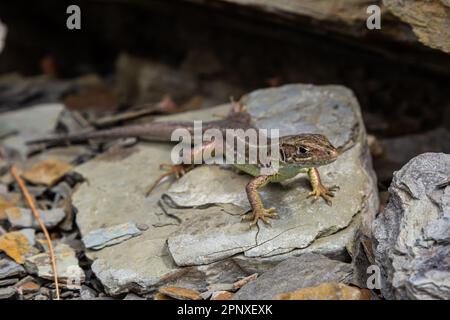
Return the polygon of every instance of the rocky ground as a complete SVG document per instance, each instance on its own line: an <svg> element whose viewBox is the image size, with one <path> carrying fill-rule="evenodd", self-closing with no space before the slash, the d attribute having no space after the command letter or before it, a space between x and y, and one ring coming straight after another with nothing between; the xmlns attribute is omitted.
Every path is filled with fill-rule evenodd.
<svg viewBox="0 0 450 320"><path fill-rule="evenodd" d="M307 28L316 21L327 22L322 32L333 32L331 50L314 36L279 32L285 36L302 40L293 44L272 38L270 47L261 22L250 21L243 29L262 28L255 38L232 28L232 37L200 24L188 27L197 15L176 21L187 28L178 36L157 17L167 14L162 5L153 11L155 27L148 33L161 32L155 39L169 61L120 52L108 73L94 71L76 48L39 56L39 76L26 76L13 72L0 75L0 299L45 300L57 298L49 246L9 167L14 164L25 183L52 238L61 299L187 299L191 300L310 299L376 300L381 299L450 299L450 148L448 80L446 32L438 33L448 16L448 1L377 1L388 14L387 26L378 37L412 45L392 59L393 52L363 40L371 35L353 31L365 19L358 8L368 1L340 1L342 7L329 6L329 1L308 2L307 6L297 6L291 1L272 2L231 0L217 2L238 5L245 17L249 10L260 10L264 21L285 18ZM170 162L171 144L150 142L144 137L53 146L27 145L26 140L58 133L69 133L163 120L215 120L227 113L230 94L243 101L258 128L279 129L281 135L305 132L325 134L336 147L346 147L336 162L319 168L324 185L339 185L332 207L306 198L311 188L305 175L262 189L261 194L267 207L277 207L280 217L269 226L262 223L251 229L241 218L250 208L244 191L250 177L227 166L210 165L197 167L178 180L163 181L148 197L145 193L161 173L160 164ZM5 47L7 60L0 61L0 70L8 72L11 64L25 68L30 61L16 40L25 28L15 28L14 18L6 21L13 34L8 43L3 40L8 28L0 22L0 54ZM343 36L359 40L369 51L352 50L333 41ZM423 9L439 19L424 27ZM108 52L128 46L109 39ZM390 58L383 60L369 56L372 50ZM10 17L14 17L15 7L2 4ZM420 47L420 43L444 51L439 53ZM182 38L194 42L184 49ZM128 13L135 14L135 8L125 7ZM44 38L36 47L47 46ZM87 52L94 47L79 46ZM107 62L112 54L100 57ZM342 85L319 85L334 82ZM194 0L185 3L203 4Z"/></svg>
<svg viewBox="0 0 450 320"><path fill-rule="evenodd" d="M173 183L163 183L147 198L144 193L161 172L158 165L170 160L171 145L130 139L44 149L24 144L27 139L48 134L58 127L70 131L80 130L76 112L69 111L60 103L47 103L1 114L3 164L1 182L0 290L2 298L35 299L52 299L55 295L48 249L39 226L25 203L7 168L8 163L15 163L37 202L43 221L53 237L59 279L64 299L242 299L349 298L354 299L405 298L448 298L448 217L449 187L436 187L450 175L450 155L428 153L413 159L395 175L389 191L389 203L379 214L379 196L366 132L358 102L350 90L340 86L318 86L294 84L251 92L242 98L258 128L279 128L281 136L298 132L318 132L326 134L336 147L346 146L346 150L335 163L319 168L325 185L338 184L340 188L331 207L320 201L313 203L306 196L310 188L304 176L282 185L266 187L261 194L267 205L277 207L281 216L271 227L261 224L251 230L240 218L250 209L244 191L249 177L222 166L201 166ZM225 113L230 106L223 106L162 117L157 119L212 119ZM379 287L371 287L367 268L370 264L380 267Z"/></svg>

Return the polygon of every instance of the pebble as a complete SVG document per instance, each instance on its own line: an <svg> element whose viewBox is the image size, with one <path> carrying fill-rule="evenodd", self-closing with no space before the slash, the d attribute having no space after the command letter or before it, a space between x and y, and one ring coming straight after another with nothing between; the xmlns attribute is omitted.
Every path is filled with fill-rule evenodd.
<svg viewBox="0 0 450 320"><path fill-rule="evenodd" d="M10 278L8 279L0 280L0 287L3 287L12 285L16 284L19 280L18 278Z"/></svg>
<svg viewBox="0 0 450 320"><path fill-rule="evenodd" d="M96 298L97 294L97 292L89 287L85 285L84 284L81 288L80 292L80 296L81 300L92 300Z"/></svg>
<svg viewBox="0 0 450 320"><path fill-rule="evenodd" d="M20 265L9 259L5 258L4 259L0 259L0 279L8 278L10 277L17 276L21 276L25 274L25 269Z"/></svg>
<svg viewBox="0 0 450 320"><path fill-rule="evenodd" d="M29 276L28 276L16 283L15 288L22 294L26 294L35 293L39 291L41 287L33 277Z"/></svg>
<svg viewBox="0 0 450 320"><path fill-rule="evenodd" d="M31 228L40 229L39 224L34 217L30 209L22 208L9 208L5 210L8 220L14 228ZM39 210L39 213L44 223L47 228L52 228L56 226L63 220L65 216L65 211L61 208L55 208L57 209L43 210Z"/></svg>
<svg viewBox="0 0 450 320"><path fill-rule="evenodd" d="M142 233L134 222L127 222L127 223L116 225L110 227L97 229L92 231L85 235L82 239L86 247L86 248L96 250L102 249L102 248L120 243L131 238L139 235Z"/></svg>
<svg viewBox="0 0 450 320"><path fill-rule="evenodd" d="M214 292L211 297L211 300L231 300L234 295L233 293L226 291L217 291L219 292Z"/></svg>
<svg viewBox="0 0 450 320"><path fill-rule="evenodd" d="M123 300L146 300L146 299L135 294L131 293L130 293L128 294L127 294Z"/></svg>
<svg viewBox="0 0 450 320"><path fill-rule="evenodd" d="M160 288L159 289L159 293L172 298L180 300L201 300L201 296L199 292L195 290L185 288L175 287L162 287Z"/></svg>
<svg viewBox="0 0 450 320"><path fill-rule="evenodd" d="M8 299L12 297L16 294L16 290L12 287L6 287L4 288L0 288L0 300L4 299Z"/></svg>
<svg viewBox="0 0 450 320"><path fill-rule="evenodd" d="M55 253L58 276L61 282L75 281L80 283L84 282L85 276L84 271L79 267L78 263L79 263L72 248L62 243L58 243L54 249ZM30 274L35 274L41 278L46 279L53 280L53 273L50 258L47 253L41 253L25 259L25 267Z"/></svg>

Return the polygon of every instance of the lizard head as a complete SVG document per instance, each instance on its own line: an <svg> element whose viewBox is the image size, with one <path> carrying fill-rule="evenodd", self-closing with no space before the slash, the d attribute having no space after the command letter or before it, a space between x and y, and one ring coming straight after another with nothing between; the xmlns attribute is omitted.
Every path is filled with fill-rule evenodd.
<svg viewBox="0 0 450 320"><path fill-rule="evenodd" d="M281 163L298 165L300 167L308 167L326 165L336 160L338 156L339 152L324 135L318 134L300 134L296 135L293 135L281 137L279 141Z"/></svg>

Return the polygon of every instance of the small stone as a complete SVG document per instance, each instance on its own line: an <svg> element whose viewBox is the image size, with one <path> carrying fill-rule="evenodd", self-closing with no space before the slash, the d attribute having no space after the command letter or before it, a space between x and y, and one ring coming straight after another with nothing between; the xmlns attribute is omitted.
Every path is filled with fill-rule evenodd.
<svg viewBox="0 0 450 320"><path fill-rule="evenodd" d="M123 300L146 300L146 299L135 294L131 293L130 293L128 294L127 294Z"/></svg>
<svg viewBox="0 0 450 320"><path fill-rule="evenodd" d="M97 295L96 291L85 285L84 284L81 288L80 292L80 296L81 300L91 300L95 299Z"/></svg>
<svg viewBox="0 0 450 320"><path fill-rule="evenodd" d="M66 174L71 171L73 167L70 164L60 160L54 159L47 159L40 162L35 165L29 170L23 173L23 177L30 182L37 184L42 184L48 186L52 186L57 182Z"/></svg>
<svg viewBox="0 0 450 320"><path fill-rule="evenodd" d="M9 221L13 227L18 228L28 228L32 227L36 229L40 228L39 224L32 213L30 209L13 207L5 210ZM65 211L61 208L55 208L57 209L43 210L38 210L39 213L44 223L47 228L52 228L56 226L63 220L65 216Z"/></svg>
<svg viewBox="0 0 450 320"><path fill-rule="evenodd" d="M34 229L30 228L25 228L18 231L23 234L28 240L31 246L34 246L36 242L35 234L36 232Z"/></svg>
<svg viewBox="0 0 450 320"><path fill-rule="evenodd" d="M0 220L2 220L7 219L6 210L6 209L14 207L18 202L19 200L19 195L17 194L0 194Z"/></svg>
<svg viewBox="0 0 450 320"><path fill-rule="evenodd" d="M12 287L6 287L4 288L0 288L0 300L4 299L8 299L16 295L16 290Z"/></svg>
<svg viewBox="0 0 450 320"><path fill-rule="evenodd" d="M40 287L40 285L33 281L31 281L26 283L21 286L20 287L23 293L34 293L38 291Z"/></svg>
<svg viewBox="0 0 450 320"><path fill-rule="evenodd" d="M199 292L198 291L185 288L175 287L161 287L163 288L159 288L159 293L170 297L175 299L182 300L201 300L201 297Z"/></svg>
<svg viewBox="0 0 450 320"><path fill-rule="evenodd" d="M14 231L0 236L0 251L3 251L10 257L20 264L24 263L26 257L31 255L37 252L37 249L33 248L30 243L28 239L24 234L19 231Z"/></svg>
<svg viewBox="0 0 450 320"><path fill-rule="evenodd" d="M134 222L129 222L122 224L113 226L106 228L102 228L94 230L90 232L82 238L86 248L96 250L102 249L102 248L120 243L133 237L137 236L141 234L141 232L138 228Z"/></svg>
<svg viewBox="0 0 450 320"><path fill-rule="evenodd" d="M233 293L226 291L217 291L219 292L214 292L212 295L211 300L231 300L234 295Z"/></svg>
<svg viewBox="0 0 450 320"><path fill-rule="evenodd" d="M40 294L44 295L48 297L50 297L52 295L52 291L49 288L45 287L41 287L40 292Z"/></svg>
<svg viewBox="0 0 450 320"><path fill-rule="evenodd" d="M48 299L50 298L45 295L39 294L35 296L34 296L33 300L50 300Z"/></svg>
<svg viewBox="0 0 450 320"><path fill-rule="evenodd" d="M60 297L64 299L71 298L74 296L73 292L71 291L64 291L66 292L62 292L60 295Z"/></svg>
<svg viewBox="0 0 450 320"><path fill-rule="evenodd" d="M137 224L136 227L141 231L145 231L149 229L149 226L146 224Z"/></svg>
<svg viewBox="0 0 450 320"><path fill-rule="evenodd" d="M235 287L234 284L222 283L214 283L216 284L212 284L207 287L208 291L212 292L223 291L234 291Z"/></svg>
<svg viewBox="0 0 450 320"><path fill-rule="evenodd" d="M318 286L303 288L292 292L280 294L274 297L274 300L371 300L371 292L366 289L361 289L356 287L352 287L341 283L323 283Z"/></svg>
<svg viewBox="0 0 450 320"><path fill-rule="evenodd" d="M206 292L202 292L200 295L203 300L207 300L210 299L210 298L214 292L212 291L204 291Z"/></svg>
<svg viewBox="0 0 450 320"><path fill-rule="evenodd" d="M269 300L279 294L296 290L300 288L315 286L325 282L341 282L348 283L352 281L353 277L353 267L349 264L330 259L322 255L316 254L305 254L299 257L292 257L280 263L274 268L264 273L255 280L250 282L242 287L233 297L234 300Z"/></svg>
<svg viewBox="0 0 450 320"><path fill-rule="evenodd" d="M19 280L18 278L10 278L8 279L0 280L0 287L3 287L12 285L16 284Z"/></svg>
<svg viewBox="0 0 450 320"><path fill-rule="evenodd" d="M239 289L251 281L256 280L258 276L258 274L256 273L253 274L240 280L235 282L233 285L233 286L234 291Z"/></svg>
<svg viewBox="0 0 450 320"><path fill-rule="evenodd" d="M73 249L65 244L60 243L54 248L59 281L63 283L68 283L69 279L75 283L82 283L85 279L84 271L79 267L77 258ZM46 252L27 258L25 262L25 267L29 273L38 275L39 277L44 279L53 280L53 273L49 254Z"/></svg>
<svg viewBox="0 0 450 320"><path fill-rule="evenodd" d="M35 293L39 291L41 287L32 276L28 276L16 283L15 287L19 293L24 294L26 294Z"/></svg>
<svg viewBox="0 0 450 320"><path fill-rule="evenodd" d="M8 278L10 277L17 276L21 276L25 274L25 269L20 265L9 259L5 258L4 259L0 259L0 279Z"/></svg>

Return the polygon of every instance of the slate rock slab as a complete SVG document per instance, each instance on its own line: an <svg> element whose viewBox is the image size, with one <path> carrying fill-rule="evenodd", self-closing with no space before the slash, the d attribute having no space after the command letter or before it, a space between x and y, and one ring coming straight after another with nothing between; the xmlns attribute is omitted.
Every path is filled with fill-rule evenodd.
<svg viewBox="0 0 450 320"><path fill-rule="evenodd" d="M64 105L59 103L51 103L47 104L42 104L15 111L4 112L0 116L0 127L3 134L12 134L1 141L2 145L18 154L22 160L25 160L30 147L25 144L26 141L39 136L44 136L50 134L53 129L56 125L59 115L64 109Z"/></svg>
<svg viewBox="0 0 450 320"><path fill-rule="evenodd" d="M84 271L78 266L78 260L75 255L75 251L67 245L59 242L54 248L57 267L58 278L61 282L73 285L76 285L84 282L85 276ZM29 257L25 261L25 267L28 273L35 274L40 278L52 280L53 278L53 271L51 265L50 255L46 252Z"/></svg>
<svg viewBox="0 0 450 320"><path fill-rule="evenodd" d="M339 86L290 85L256 91L243 98L257 125L262 128L279 128L282 135L302 132L325 133L336 147L344 146L348 149L334 164L319 168L324 184L329 185L338 184L340 188L331 208L320 200L313 204L306 197L310 189L309 183L304 175L283 185L272 185L263 189L262 196L267 206L276 206L282 219L274 220L272 228L264 225L249 230L248 224L241 222L242 215L250 208L243 189L250 177L235 172L226 166L200 166L173 184L163 183L146 199L145 192L161 173L159 164L170 162L171 145L160 143L141 143L137 146L108 152L74 169L90 181L82 185L73 195L73 203L78 211L76 221L83 237L98 228L106 228L132 221L138 225L144 224L150 227L139 236L97 251L87 250L87 256L94 261L91 267L110 295L131 291L144 294L164 284L204 291L212 283L233 283L241 277L266 270L289 257L311 252L344 259L348 258L346 246L352 241L363 214L374 215L378 203L375 180L366 146L365 133L357 101L350 90ZM214 114L226 114L230 106L225 106L166 117L161 119L209 120L218 118Z"/></svg>
<svg viewBox="0 0 450 320"><path fill-rule="evenodd" d="M22 266L7 258L2 258L4 259L0 259L0 279L8 278L10 277L17 276L21 276L25 274L25 270Z"/></svg>
<svg viewBox="0 0 450 320"><path fill-rule="evenodd" d="M118 225L107 228L102 228L94 230L85 235L82 239L84 243L86 248L98 250L107 246L113 245L119 243L136 236L140 235L141 231L137 227L135 223L131 222L128 222L123 224Z"/></svg>
<svg viewBox="0 0 450 320"><path fill-rule="evenodd" d="M234 295L233 300L269 300L280 294L291 292L301 288L317 286L322 283L328 282L351 283L353 275L353 267L349 264L329 259L322 255L308 253L298 257L292 257L282 262L272 269L266 272L253 281L244 286Z"/></svg>
<svg viewBox="0 0 450 320"><path fill-rule="evenodd" d="M7 299L9 299L16 295L16 291L15 288L11 287L6 287L4 288L0 288L0 300Z"/></svg>
<svg viewBox="0 0 450 320"><path fill-rule="evenodd" d="M40 229L39 223L34 217L30 209L24 208L19 208L16 207L12 208L6 209L6 214L11 225L16 228L31 228ZM39 210L40 215L44 223L47 228L52 228L57 226L65 217L65 211L61 208L54 208L56 209L43 210Z"/></svg>
<svg viewBox="0 0 450 320"><path fill-rule="evenodd" d="M378 215L374 223L375 251L376 263L381 267L381 291L386 299L450 299L450 186L440 188L436 186L450 177L450 155L441 153L425 153L412 159L400 170L394 174L394 178L389 189L390 197L385 210Z"/></svg>
<svg viewBox="0 0 450 320"><path fill-rule="evenodd" d="M341 233L342 238L349 238L347 229L362 214L375 215L378 203L375 179L367 152L364 127L357 102L352 93L346 88L335 86L287 85L283 87L257 90L242 98L256 126L267 129L279 129L281 136L300 132L319 133L325 134L335 146L349 148L334 163L319 168L324 184L330 186L338 183L340 189L333 200L333 207L327 206L322 200L312 203L307 197L310 190L309 183L304 175L282 185L270 185L262 189L260 193L267 207L276 207L281 218L272 222L272 227L260 223L258 228L249 231L246 225L241 222L241 213L250 209L244 190L246 185L251 178L216 166L204 166L190 172L171 187L166 194L178 205L184 207L207 206L220 203L234 205L237 209L228 212L228 217L219 211L212 215L199 215L188 223L183 223L179 231L168 239L169 250L177 265L195 265L209 263L231 257L239 253L250 259L271 257L308 248L316 241L324 237ZM341 244L336 248L336 241L324 241L316 244L313 252L326 253L337 256L345 251L345 241L337 241Z"/></svg>

